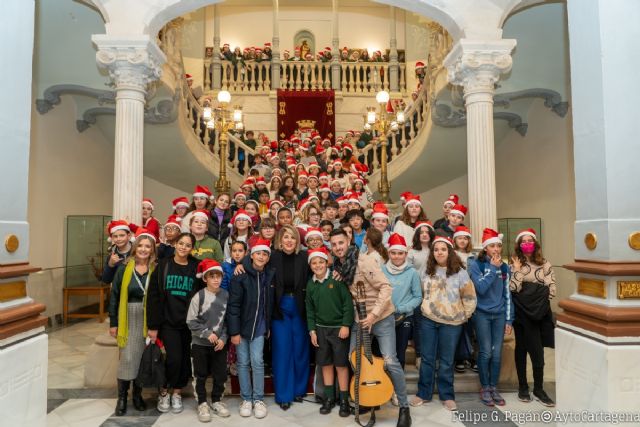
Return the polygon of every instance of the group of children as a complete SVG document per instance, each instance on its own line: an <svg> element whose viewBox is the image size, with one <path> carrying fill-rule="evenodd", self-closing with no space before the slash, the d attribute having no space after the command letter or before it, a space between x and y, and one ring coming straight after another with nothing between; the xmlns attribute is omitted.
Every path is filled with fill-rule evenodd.
<svg viewBox="0 0 640 427"><path fill-rule="evenodd" d="M183 409L181 391L193 375L198 403L198 418L205 423L213 414L226 418L231 414L222 400L228 373L237 374L241 399L239 415L263 418L269 413L264 400L265 365L263 358L266 343L274 345L272 364L276 401L284 411L304 396L309 375L309 348L315 349L316 393L322 401L320 414L329 414L336 405L342 418L353 413L347 389L352 368L348 360L358 327L368 328L374 338L374 351L385 358L385 368L394 386L393 404L399 406L398 427L411 426L410 408L431 402L437 372L438 392L445 409L456 410L453 369L477 364L481 401L489 406L506 404L497 390L504 335L515 331L520 401L531 401L526 374L527 353L533 360L534 397L546 405L554 405L542 388L544 360L543 347L552 345L553 325L549 301L555 294L555 281L551 265L543 257L535 230L523 230L515 241L514 256L507 265L502 259L502 235L487 227L482 233L482 250L473 252L472 231L463 224L468 210L453 193L443 203L443 217L432 224L428 219L420 196L407 191L401 195L402 212L393 218L385 204L374 201L347 143L342 155L327 174L326 166L312 160L304 167L304 156L282 162L277 153L271 153L271 167L253 169L237 193L212 195L207 186L196 186L191 200L184 196L173 200L173 213L162 226L153 216L153 201L144 199L142 226L112 220L108 230L113 246L104 264L103 281L113 284L110 311L111 332L121 348L116 414L126 414L128 389L133 380L133 407L146 407L135 380L146 336L165 345L167 378L159 394L157 410L179 412ZM418 394L408 399L404 374L406 350L413 342L419 369ZM353 312L356 282L365 283L367 316L362 320ZM208 377L214 378L210 403L204 386Z"/></svg>

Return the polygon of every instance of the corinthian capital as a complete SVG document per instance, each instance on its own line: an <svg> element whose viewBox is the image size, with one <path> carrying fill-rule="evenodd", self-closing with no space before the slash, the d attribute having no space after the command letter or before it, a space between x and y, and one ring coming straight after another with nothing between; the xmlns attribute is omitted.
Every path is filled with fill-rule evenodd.
<svg viewBox="0 0 640 427"><path fill-rule="evenodd" d="M499 80L501 74L508 72L511 68L512 64L511 52L516 45L516 39L481 40L460 39L453 47L451 51L444 60L444 64L447 68L449 82L455 85L463 85L465 92L480 91L493 92L495 83Z"/></svg>
<svg viewBox="0 0 640 427"><path fill-rule="evenodd" d="M98 49L96 56L98 67L106 69L113 80L117 88L129 88L145 91L148 84L160 78L163 64L167 59L156 43L147 36L142 36L135 38L117 38L106 35L93 35L92 40Z"/></svg>

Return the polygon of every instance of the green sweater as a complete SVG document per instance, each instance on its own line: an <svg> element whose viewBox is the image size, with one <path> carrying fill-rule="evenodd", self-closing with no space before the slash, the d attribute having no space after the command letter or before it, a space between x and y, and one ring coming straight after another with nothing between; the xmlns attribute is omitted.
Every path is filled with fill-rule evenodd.
<svg viewBox="0 0 640 427"><path fill-rule="evenodd" d="M354 319L354 310L351 295L345 284L332 278L330 273L325 280L321 282L316 281L314 277L309 280L306 291L306 310L308 327L309 331L316 330L316 327L338 328L342 326L351 327Z"/></svg>
<svg viewBox="0 0 640 427"><path fill-rule="evenodd" d="M207 235L206 234L203 240L197 241L191 253L195 258L201 261L204 259L214 259L220 263L223 263L224 255L222 249L219 242L215 239Z"/></svg>

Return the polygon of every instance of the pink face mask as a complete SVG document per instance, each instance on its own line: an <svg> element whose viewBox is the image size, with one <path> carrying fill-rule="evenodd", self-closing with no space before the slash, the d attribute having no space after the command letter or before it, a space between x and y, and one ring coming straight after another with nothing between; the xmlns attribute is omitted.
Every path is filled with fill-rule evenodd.
<svg viewBox="0 0 640 427"><path fill-rule="evenodd" d="M535 250L535 243L533 242L525 242L520 244L520 248L524 254L528 255L532 254Z"/></svg>

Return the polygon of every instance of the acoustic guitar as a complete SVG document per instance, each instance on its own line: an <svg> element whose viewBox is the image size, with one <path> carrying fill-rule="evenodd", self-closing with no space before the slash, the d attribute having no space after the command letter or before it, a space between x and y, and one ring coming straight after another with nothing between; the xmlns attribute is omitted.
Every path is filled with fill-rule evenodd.
<svg viewBox="0 0 640 427"><path fill-rule="evenodd" d="M356 405L356 409L360 405L371 407L381 406L389 401L393 393L393 386L389 377L384 368L384 361L382 357L373 356L371 348L371 337L369 332L366 328L359 326L357 333L355 350L351 353L350 358L355 374L350 383L350 394ZM356 283L356 291L357 295L356 306L358 314L358 318L362 320L367 317L364 284L361 280ZM356 417L359 411L356 410Z"/></svg>

